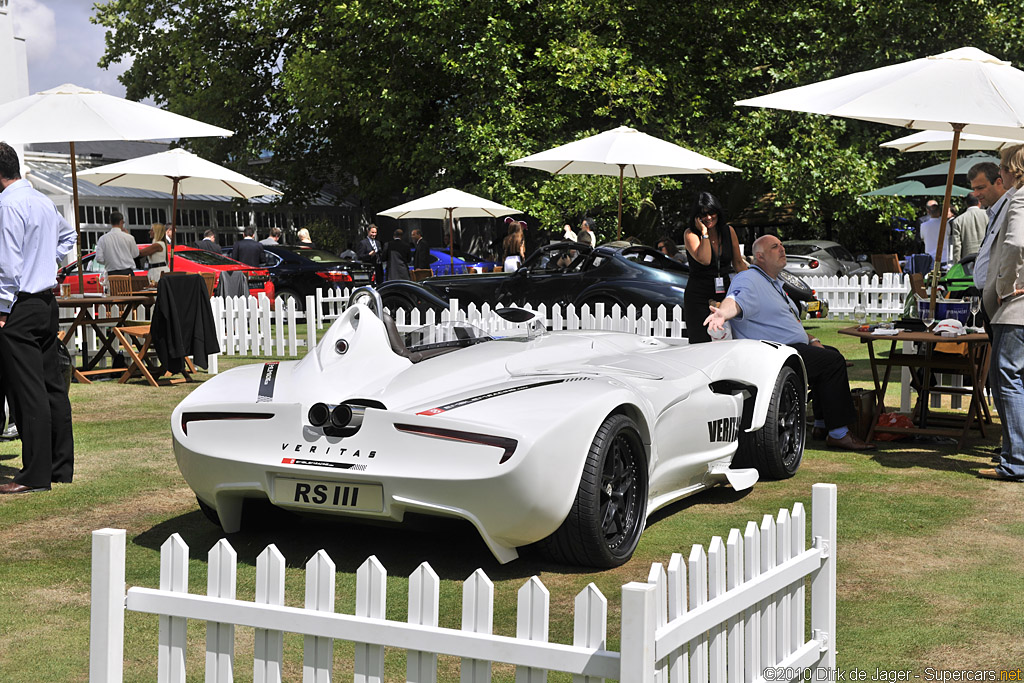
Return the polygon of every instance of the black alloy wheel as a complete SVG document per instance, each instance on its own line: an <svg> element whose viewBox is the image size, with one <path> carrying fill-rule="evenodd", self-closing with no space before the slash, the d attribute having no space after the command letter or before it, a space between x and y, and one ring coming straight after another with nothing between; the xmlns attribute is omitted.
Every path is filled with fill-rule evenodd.
<svg viewBox="0 0 1024 683"><path fill-rule="evenodd" d="M629 560L638 544L645 525L648 489L647 454L636 423L625 415L617 414L608 417L598 429L587 456L576 497L568 515L556 532L537 544L540 551L552 560L564 564L605 568L617 567Z"/></svg>

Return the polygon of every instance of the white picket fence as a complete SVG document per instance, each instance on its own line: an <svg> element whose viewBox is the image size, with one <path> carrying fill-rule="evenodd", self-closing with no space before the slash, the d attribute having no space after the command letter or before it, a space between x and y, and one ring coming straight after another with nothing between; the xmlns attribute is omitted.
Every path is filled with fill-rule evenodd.
<svg viewBox="0 0 1024 683"><path fill-rule="evenodd" d="M320 289L305 300L304 311L313 311L312 321L304 313L278 298L273 304L265 297L212 298L211 304L223 355L297 356L316 346L318 333L344 312L351 292L347 289ZM539 306L531 308L541 313L549 330L597 329L678 338L685 338L685 325L681 307L628 306L624 311L617 305L609 309L602 304L591 306ZM829 318L850 319L857 303L864 303L871 319L885 319L900 316L909 290L908 275L885 274L880 277L853 277L805 278L821 298L829 303ZM401 330L456 319L476 325L490 332L503 333L516 329L495 315L491 306L462 305L454 298L445 312L430 314L393 312ZM93 349L97 346L95 332L90 328L78 329L68 348L73 355L80 354L84 344ZM100 317L116 316L118 307L96 307ZM145 307L138 306L134 317L145 319ZM72 317L75 311L68 309L62 311L62 319ZM299 324L305 324L304 334L300 335ZM211 370L216 371L216 359Z"/></svg>
<svg viewBox="0 0 1024 683"><path fill-rule="evenodd" d="M207 621L205 681L221 683L233 680L235 625L255 628L253 680L261 683L281 680L284 632L303 634L303 681L330 681L334 665L333 640L353 641L355 681L384 681L385 647L405 651L408 682L437 681L437 655L460 657L462 682L490 682L493 662L515 665L517 682L546 681L548 671L568 672L580 683L613 679L635 683L697 683L802 679L835 680L836 486L816 483L812 493L812 544L805 544L806 517L801 503L729 534L726 542L715 536L707 550L695 544L687 559L674 553L666 571L660 563L652 566L647 583L633 582L622 586L620 652L607 649L607 600L592 583L575 598L573 644L548 642L550 592L533 576L518 591L516 637L493 634L493 584L479 568L463 583L462 630L439 627L439 577L425 562L409 577L407 622L385 619L387 570L372 556L357 570L355 615L335 612L335 564L322 549L306 565L305 608L284 607L285 560L275 546L269 545L257 558L254 601L240 600L236 594L236 553L224 539L209 552L206 596L188 593L189 550L176 533L162 545L160 588L125 587L125 530L94 530L90 654L90 680L94 683L118 683L123 680L125 611L159 615L157 681L183 683L186 679L187 619ZM810 589L810 625L805 620L808 580Z"/></svg>
<svg viewBox="0 0 1024 683"><path fill-rule="evenodd" d="M886 273L879 276L860 276L804 277L805 281L816 291L818 298L827 302L829 306L829 319L851 319L856 304L863 303L870 319L886 319L898 317L903 313L905 300L910 292L909 275L890 273Z"/></svg>

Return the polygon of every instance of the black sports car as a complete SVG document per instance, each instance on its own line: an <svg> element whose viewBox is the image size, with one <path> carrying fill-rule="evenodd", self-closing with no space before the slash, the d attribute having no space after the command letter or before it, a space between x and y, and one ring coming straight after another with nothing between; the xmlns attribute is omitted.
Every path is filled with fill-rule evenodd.
<svg viewBox="0 0 1024 683"><path fill-rule="evenodd" d="M263 267L269 271L275 287L276 295L285 299L295 299L300 310L304 305L306 296L314 295L317 290L326 287L357 287L369 284L373 270L371 265L343 259L333 253L320 249L301 246L281 245L264 245L267 263ZM231 246L223 250L226 256L231 256Z"/></svg>
<svg viewBox="0 0 1024 683"><path fill-rule="evenodd" d="M430 277L420 282L390 281L378 287L383 303L389 309L446 309L449 299L457 299L461 303L503 305L540 304L576 305L604 303L607 311L612 305L629 306L682 306L684 292L688 279L688 268L648 246L616 243L593 248L573 242L562 242L542 247L530 255L522 267L513 273L504 272ZM815 302L813 291L800 279L793 276L785 280L785 290L797 302Z"/></svg>

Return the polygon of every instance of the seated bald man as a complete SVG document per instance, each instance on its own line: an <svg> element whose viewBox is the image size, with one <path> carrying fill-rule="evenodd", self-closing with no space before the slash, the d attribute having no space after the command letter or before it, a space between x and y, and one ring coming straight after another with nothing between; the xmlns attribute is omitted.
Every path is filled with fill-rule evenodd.
<svg viewBox="0 0 1024 683"><path fill-rule="evenodd" d="M800 321L797 307L784 292L782 282L777 278L786 264L785 248L777 237L766 234L753 243L754 264L751 268L734 276L727 295L720 308L710 307L712 313L704 321L710 331L720 331L725 321L730 320L734 337L742 339L756 339L772 341L792 346L803 359L810 386L814 393L815 437L827 429L826 444L831 448L851 450L870 450L876 447L856 437L846 426L855 421L856 415L851 395L845 359L838 350L823 345L805 331Z"/></svg>

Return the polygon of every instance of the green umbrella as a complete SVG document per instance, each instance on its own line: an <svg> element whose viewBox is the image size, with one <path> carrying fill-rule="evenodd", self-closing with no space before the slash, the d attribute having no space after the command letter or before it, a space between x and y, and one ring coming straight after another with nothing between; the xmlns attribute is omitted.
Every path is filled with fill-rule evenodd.
<svg viewBox="0 0 1024 683"><path fill-rule="evenodd" d="M956 159L955 175L966 177L967 170L979 163L990 162L999 165L1000 158L977 153ZM922 179L930 176L939 179L945 179L949 170L949 162L943 162L922 169L901 175L897 179Z"/></svg>
<svg viewBox="0 0 1024 683"><path fill-rule="evenodd" d="M926 187L922 182L915 180L909 180L877 189L860 195L865 197L880 196L943 196L945 192L945 186ZM971 190L957 186L952 186L952 195L961 197L970 194Z"/></svg>

